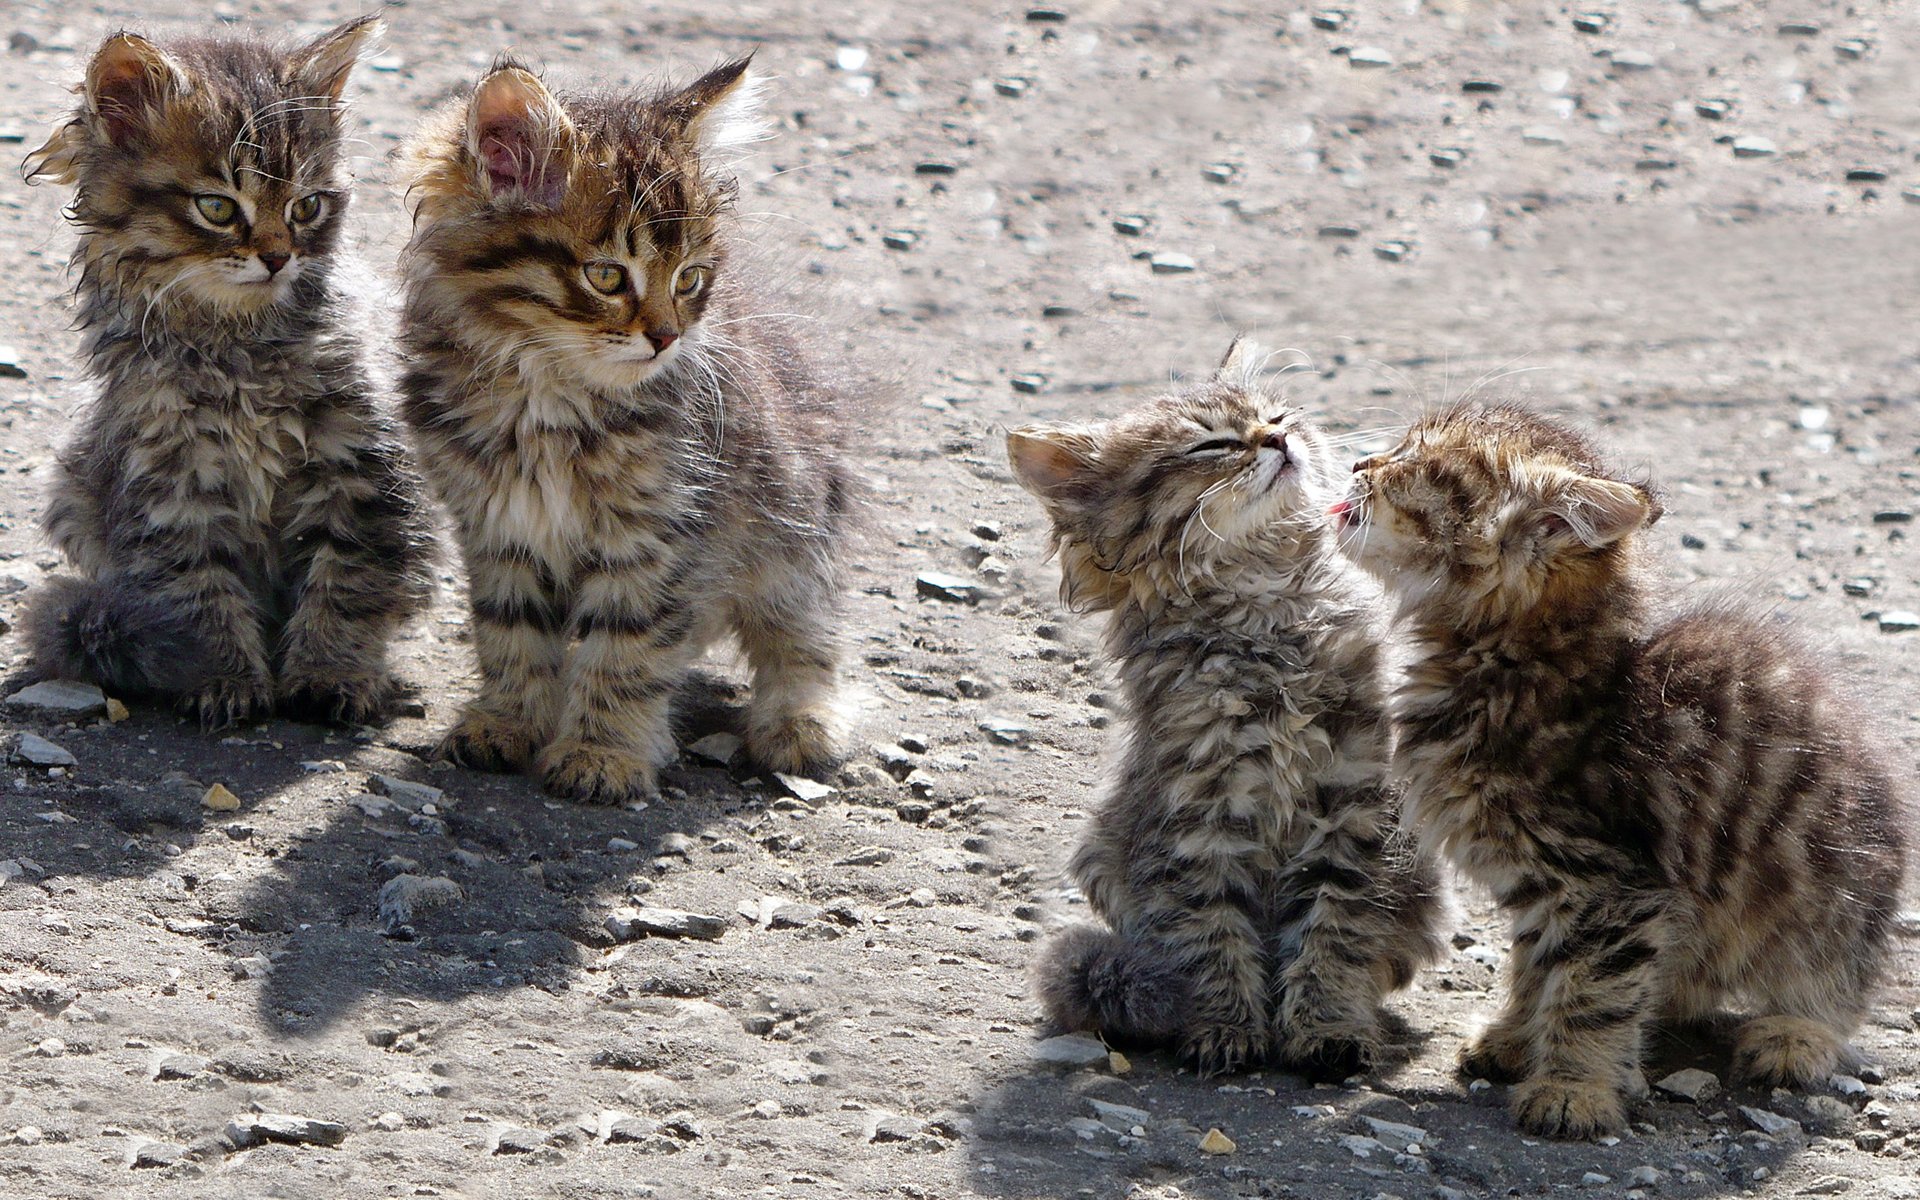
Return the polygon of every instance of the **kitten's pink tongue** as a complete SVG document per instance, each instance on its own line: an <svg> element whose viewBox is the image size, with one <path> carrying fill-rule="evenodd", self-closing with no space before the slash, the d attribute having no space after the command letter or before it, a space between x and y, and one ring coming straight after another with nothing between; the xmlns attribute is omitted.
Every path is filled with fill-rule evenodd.
<svg viewBox="0 0 1920 1200"><path fill-rule="evenodd" d="M1352 499L1344 499L1332 505L1327 510L1328 515L1338 517L1343 516L1353 509L1353 503Z"/></svg>

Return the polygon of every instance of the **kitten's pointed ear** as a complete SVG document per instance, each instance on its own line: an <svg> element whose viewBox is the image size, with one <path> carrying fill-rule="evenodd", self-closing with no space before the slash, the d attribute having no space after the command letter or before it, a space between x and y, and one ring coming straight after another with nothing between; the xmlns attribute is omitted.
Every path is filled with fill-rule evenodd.
<svg viewBox="0 0 1920 1200"><path fill-rule="evenodd" d="M1265 350L1248 336L1243 334L1236 337L1216 371L1215 375L1218 379L1244 385L1251 382L1258 373L1267 356Z"/></svg>
<svg viewBox="0 0 1920 1200"><path fill-rule="evenodd" d="M564 191L571 126L565 112L536 76L515 64L502 64L485 77L477 87L468 107L468 148L478 166L481 184L494 199L515 198L546 208L558 208Z"/></svg>
<svg viewBox="0 0 1920 1200"><path fill-rule="evenodd" d="M374 51L386 25L379 16L371 14L347 21L291 55L289 77L306 89L308 95L338 102L354 65Z"/></svg>
<svg viewBox="0 0 1920 1200"><path fill-rule="evenodd" d="M1608 546L1658 519L1662 508L1645 488L1619 481L1579 476L1568 482L1545 508L1549 522L1559 525L1586 546L1596 549Z"/></svg>
<svg viewBox="0 0 1920 1200"><path fill-rule="evenodd" d="M664 107L682 126L684 136L703 154L732 152L767 135L760 104L763 80L751 70L752 53L719 66L668 97Z"/></svg>
<svg viewBox="0 0 1920 1200"><path fill-rule="evenodd" d="M119 145L147 129L169 99L189 93L193 84L185 71L160 49L138 35L123 31L109 37L91 59L81 91L106 140Z"/></svg>
<svg viewBox="0 0 1920 1200"><path fill-rule="evenodd" d="M1027 490L1048 502L1062 502L1083 491L1094 463L1097 446L1094 436L1087 431L1026 426L1007 435L1008 456L1017 480Z"/></svg>

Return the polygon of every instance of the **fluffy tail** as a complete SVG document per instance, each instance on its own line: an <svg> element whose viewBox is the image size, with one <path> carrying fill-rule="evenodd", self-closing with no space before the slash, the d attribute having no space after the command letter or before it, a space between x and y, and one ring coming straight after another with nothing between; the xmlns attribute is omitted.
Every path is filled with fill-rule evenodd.
<svg viewBox="0 0 1920 1200"><path fill-rule="evenodd" d="M90 681L114 696L181 695L196 691L208 663L207 647L188 610L137 581L123 577L94 580L60 577L48 581L29 602L23 625L36 661L35 670L43 677Z"/></svg>
<svg viewBox="0 0 1920 1200"><path fill-rule="evenodd" d="M1050 1020L1063 1030L1097 1030L1110 1041L1140 1044L1163 1044L1178 1041L1190 1022L1191 983L1186 973L1164 945L1144 940L1131 940L1092 925L1075 925L1050 938L1036 965L1036 981L1040 999Z"/></svg>

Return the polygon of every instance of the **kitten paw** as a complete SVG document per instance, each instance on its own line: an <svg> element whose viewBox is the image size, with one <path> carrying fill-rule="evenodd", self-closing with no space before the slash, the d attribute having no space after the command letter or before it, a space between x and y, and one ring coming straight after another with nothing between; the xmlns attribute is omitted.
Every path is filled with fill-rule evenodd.
<svg viewBox="0 0 1920 1200"><path fill-rule="evenodd" d="M488 713L469 709L444 736L436 751L436 757L473 769L487 771L513 771L523 769L533 761L535 747L531 733L526 727Z"/></svg>
<svg viewBox="0 0 1920 1200"><path fill-rule="evenodd" d="M1612 1086L1594 1081L1533 1078L1515 1086L1511 1099L1511 1106L1517 1122L1524 1132L1562 1139L1590 1139L1617 1133L1624 1129L1626 1118L1625 1107L1619 1091Z"/></svg>
<svg viewBox="0 0 1920 1200"><path fill-rule="evenodd" d="M659 799L655 767L648 758L617 748L567 740L551 745L540 757L540 768L546 788L554 794L592 804L614 805Z"/></svg>
<svg viewBox="0 0 1920 1200"><path fill-rule="evenodd" d="M833 763L839 756L837 720L832 713L824 711L789 714L776 721L750 723L747 739L749 754L762 766L778 773L801 774Z"/></svg>
<svg viewBox="0 0 1920 1200"><path fill-rule="evenodd" d="M360 725L375 721L385 713L397 693L397 684L388 676L329 677L324 674L290 674L282 680L280 710L288 716L346 725Z"/></svg>
<svg viewBox="0 0 1920 1200"><path fill-rule="evenodd" d="M274 691L265 676L240 675L213 678L183 702L189 713L196 715L203 731L211 732L237 724L256 716L263 716L272 709Z"/></svg>
<svg viewBox="0 0 1920 1200"><path fill-rule="evenodd" d="M1471 1042L1462 1053L1459 1064L1461 1073L1471 1078L1485 1079L1498 1083L1515 1083L1525 1077L1530 1067L1530 1046L1522 1036L1496 1025L1486 1030Z"/></svg>
<svg viewBox="0 0 1920 1200"><path fill-rule="evenodd" d="M1181 1054L1202 1078L1233 1072L1265 1058L1268 1052L1268 1039L1264 1030L1255 1025L1219 1025L1199 1029L1187 1037L1181 1048Z"/></svg>
<svg viewBox="0 0 1920 1200"><path fill-rule="evenodd" d="M1845 1041L1830 1027L1808 1019L1773 1015L1752 1020L1742 1025L1735 1036L1734 1069L1737 1077L1759 1086L1805 1086L1825 1080L1839 1067L1848 1053Z"/></svg>
<svg viewBox="0 0 1920 1200"><path fill-rule="evenodd" d="M1370 1067L1376 1059L1378 1043L1374 1038L1349 1036L1344 1034L1301 1031L1284 1038L1275 1055L1281 1064L1316 1081L1335 1081L1347 1078Z"/></svg>

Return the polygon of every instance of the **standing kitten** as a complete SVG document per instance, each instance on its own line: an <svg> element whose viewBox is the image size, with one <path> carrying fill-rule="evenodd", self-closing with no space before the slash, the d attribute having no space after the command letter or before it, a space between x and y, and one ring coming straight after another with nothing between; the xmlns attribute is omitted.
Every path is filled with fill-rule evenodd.
<svg viewBox="0 0 1920 1200"><path fill-rule="evenodd" d="M213 727L261 713L276 703L354 723L377 714L390 694L386 644L401 623L424 606L429 589L420 487L376 402L357 340L329 275L348 200L341 90L363 47L381 26L371 17L350 22L290 53L255 42L189 40L160 47L128 32L109 37L90 62L73 117L27 160L28 174L78 186L70 215L80 228L78 301L90 371L101 384L82 431L66 448L44 524L82 578L55 580L35 600L28 624L42 673L93 680L111 692L176 697Z"/></svg>
<svg viewBox="0 0 1920 1200"><path fill-rule="evenodd" d="M1773 625L1719 606L1661 620L1649 615L1653 584L1634 537L1661 509L1644 487L1619 478L1576 433L1515 408L1463 407L1419 422L1396 451L1358 463L1351 498L1336 506L1344 547L1395 592L1418 654L1395 710L1410 824L1492 892L1514 922L1507 1007L1464 1057L1469 1073L1519 1082L1512 1104L1526 1131L1580 1138L1619 1130L1649 1016L1702 1017L1727 1000L1746 1001L1758 1012L1738 1033L1736 1066L1759 1084L1819 1082L1843 1062L1883 961L1903 871L1903 826L1886 770L1820 668Z"/></svg>
<svg viewBox="0 0 1920 1200"><path fill-rule="evenodd" d="M723 65L685 88L653 94L551 94L530 72L506 63L428 121L408 150L417 227L406 256L407 417L417 433L432 481L454 515L467 566L482 687L441 745L444 756L481 769L535 767L555 793L612 804L653 794L657 767L673 754L668 704L686 665L722 633L736 633L754 671L747 748L766 767L795 773L835 754L838 570L854 482L842 452L848 419L781 317L767 313L745 270L729 270L736 185L718 161L758 132L747 59Z"/></svg>
<svg viewBox="0 0 1920 1200"><path fill-rule="evenodd" d="M1395 834L1397 799L1384 783L1389 751L1379 648L1366 586L1336 555L1323 509L1336 490L1331 447L1301 415L1256 388L1260 354L1237 342L1214 379L1097 427L1018 429L1007 442L1017 478L1047 506L1069 607L1109 613L1106 644L1120 666L1127 727L1123 757L1107 798L1069 869L1111 931L1082 926L1056 938L1040 968L1043 1000L1058 1025L1153 1041L1175 1040L1204 1072L1228 1071L1274 1051L1284 1063L1341 1075L1373 1059L1380 1041L1379 1001L1438 954L1436 881Z"/></svg>

